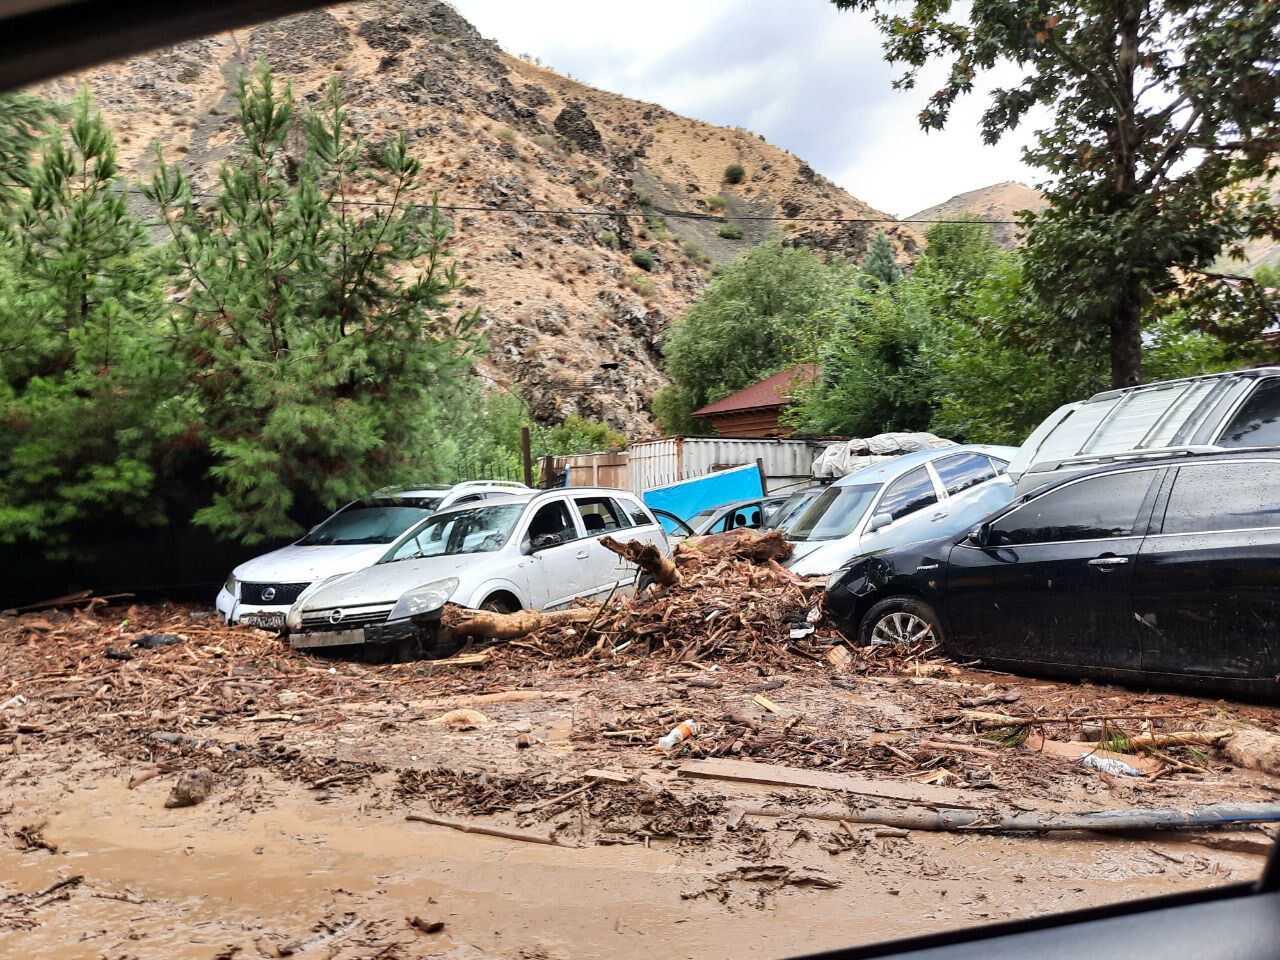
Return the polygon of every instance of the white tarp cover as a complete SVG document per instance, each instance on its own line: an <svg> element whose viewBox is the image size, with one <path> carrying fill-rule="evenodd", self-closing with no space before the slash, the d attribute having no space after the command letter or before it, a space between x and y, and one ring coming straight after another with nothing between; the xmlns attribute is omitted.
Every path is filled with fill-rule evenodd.
<svg viewBox="0 0 1280 960"><path fill-rule="evenodd" d="M859 469L879 463L901 454L955 445L954 441L941 438L926 432L908 433L886 433L867 438L857 438L829 445L813 462L812 473L814 478L821 479L842 477Z"/></svg>

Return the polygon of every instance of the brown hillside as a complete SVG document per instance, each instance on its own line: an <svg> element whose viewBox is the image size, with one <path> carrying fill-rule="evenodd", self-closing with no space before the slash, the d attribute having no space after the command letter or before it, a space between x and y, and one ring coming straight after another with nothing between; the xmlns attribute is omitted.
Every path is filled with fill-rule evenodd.
<svg viewBox="0 0 1280 960"><path fill-rule="evenodd" d="M1025 210L1040 211L1046 204L1038 190L1015 181L1007 181L959 194L942 203L922 210L907 217L906 221L925 220L939 220L969 216L975 216L990 223L996 240L1003 246L1010 247L1019 242L1019 230L1016 224L1007 221L1017 221L1019 211ZM917 224L923 228L927 224Z"/></svg>
<svg viewBox="0 0 1280 960"><path fill-rule="evenodd" d="M122 162L133 177L145 178L153 142L160 141L169 160L182 159L205 187L238 135L234 123L236 74L263 57L305 97L315 97L334 73L342 77L354 126L372 144L390 132L404 131L428 175L421 202L438 188L443 203L485 208L455 213L454 251L468 284L460 303L481 306L491 346L485 372L519 390L540 420L551 423L573 413L607 420L636 436L650 429L649 403L666 380L660 369L661 334L706 283L707 264L728 261L778 228L791 241L857 258L875 227L859 224L739 222L745 238L727 241L715 235L723 222L660 218L660 210L708 213L708 198L722 193L727 217L851 218L884 216L818 175L799 159L753 135L681 117L662 108L591 88L502 52L450 7L434 0L370 0L201 40L55 82L45 91L66 97L78 81L87 82L118 134ZM640 211L642 203L659 213L651 220L502 212L514 208ZM919 234L900 225L888 231L902 256L916 253ZM658 261L650 275L636 268L629 257L634 248L652 249ZM722 184L723 169L736 161L747 170L741 185Z"/></svg>

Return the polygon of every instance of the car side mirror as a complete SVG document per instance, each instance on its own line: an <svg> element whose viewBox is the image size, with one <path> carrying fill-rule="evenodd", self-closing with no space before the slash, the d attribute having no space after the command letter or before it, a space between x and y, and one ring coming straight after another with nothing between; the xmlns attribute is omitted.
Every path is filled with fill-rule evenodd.
<svg viewBox="0 0 1280 960"><path fill-rule="evenodd" d="M988 545L990 537L990 524L985 522L975 526L969 533L969 539L977 546L985 549Z"/></svg>
<svg viewBox="0 0 1280 960"><path fill-rule="evenodd" d="M881 528L893 522L893 515L886 513L880 513L872 516L868 528L868 532L872 532Z"/></svg>
<svg viewBox="0 0 1280 960"><path fill-rule="evenodd" d="M525 537L520 544L519 550L522 555L531 555L535 552L531 541L529 537Z"/></svg>

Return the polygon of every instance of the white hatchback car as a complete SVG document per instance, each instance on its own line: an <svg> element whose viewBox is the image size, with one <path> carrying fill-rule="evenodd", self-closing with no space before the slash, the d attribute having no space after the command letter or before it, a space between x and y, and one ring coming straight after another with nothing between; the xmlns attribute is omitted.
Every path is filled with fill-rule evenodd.
<svg viewBox="0 0 1280 960"><path fill-rule="evenodd" d="M506 481L471 481L449 486L431 486L407 489L382 490L344 506L297 542L242 563L234 569L215 599L218 612L228 624L242 622L270 629L283 629L289 608L312 583L369 566L382 557L388 546L408 529L437 511L455 505L503 497L529 490L524 484Z"/></svg>
<svg viewBox="0 0 1280 960"><path fill-rule="evenodd" d="M437 628L444 604L509 612L524 609L543 610L598 599L615 588L629 590L637 569L600 544L603 535L652 543L665 555L670 549L662 527L637 496L622 490L577 487L508 497L501 500L438 512L407 532L371 567L319 583L303 593L287 615L291 646L298 649L374 644L395 646L402 655L446 656L449 651Z"/></svg>

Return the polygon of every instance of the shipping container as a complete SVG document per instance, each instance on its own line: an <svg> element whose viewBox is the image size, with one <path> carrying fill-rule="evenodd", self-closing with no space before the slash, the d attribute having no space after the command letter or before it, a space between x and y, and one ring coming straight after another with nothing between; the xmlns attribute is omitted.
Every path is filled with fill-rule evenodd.
<svg viewBox="0 0 1280 960"><path fill-rule="evenodd" d="M698 477L720 470L759 462L762 467L769 493L783 492L811 483L813 461L830 442L780 438L711 438L677 437L632 444L629 449L629 490L639 493L652 488Z"/></svg>

